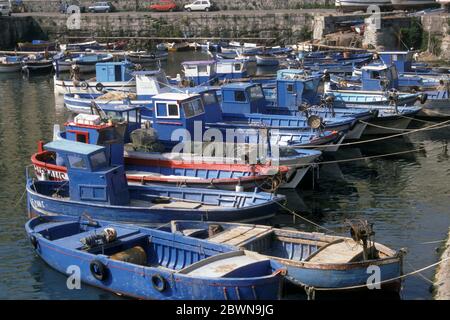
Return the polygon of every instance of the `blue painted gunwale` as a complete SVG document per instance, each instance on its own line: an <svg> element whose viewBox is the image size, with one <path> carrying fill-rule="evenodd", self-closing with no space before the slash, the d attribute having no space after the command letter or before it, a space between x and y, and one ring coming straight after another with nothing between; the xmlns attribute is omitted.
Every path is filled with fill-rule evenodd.
<svg viewBox="0 0 450 320"><path fill-rule="evenodd" d="M186 188L150 185L142 186L133 184L128 187L130 198L148 203L147 207L111 205L107 205L90 201L73 201L68 198L68 181L38 181L28 178L26 187L27 193L29 215L63 215L75 217L81 216L86 212L95 219L151 226L159 225L174 220L225 221L260 221L268 219L274 216L280 208L279 202L286 200L284 196L261 192L236 192L224 190ZM151 199L156 199L161 197L201 201L210 206L205 208L185 209L178 209L161 207L157 208L148 207L151 203ZM56 191L65 198L51 197Z"/></svg>
<svg viewBox="0 0 450 320"><path fill-rule="evenodd" d="M240 300L279 299L281 295L282 275L285 271L276 261L264 260L245 270L240 270L227 276L213 278L184 275L183 270L187 267L210 257L231 254L237 250L227 246L214 245L204 241L182 237L161 231L97 221L97 226L89 226L92 222L84 223L80 220L68 220L62 217L39 217L28 221L25 227L28 236L36 240L36 252L49 266L66 275L68 266L79 266L82 282L113 292L140 299L181 300ZM118 234L118 241L104 247L104 254L99 253L100 247L88 251L80 250L81 246L79 239L104 227L114 227ZM113 254L137 245L141 246L146 252L148 267L111 259L105 253ZM90 273L90 263L94 260L102 262L107 268L105 280L98 280ZM157 291L152 285L151 280L153 276L161 276L165 283L165 290Z"/></svg>

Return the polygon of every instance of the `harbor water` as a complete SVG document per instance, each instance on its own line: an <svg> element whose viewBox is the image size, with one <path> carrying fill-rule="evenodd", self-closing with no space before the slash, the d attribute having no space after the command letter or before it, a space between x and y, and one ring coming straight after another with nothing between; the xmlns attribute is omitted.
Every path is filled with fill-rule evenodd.
<svg viewBox="0 0 450 320"><path fill-rule="evenodd" d="M288 207L313 222L335 232L349 235L347 221L354 219L364 219L374 224L375 240L395 249L407 248L404 266L404 273L438 262L440 253L437 249L444 243L450 223L450 156L446 144L450 137L450 128L446 127L438 130L417 132L406 136L359 144L344 148L335 155L324 159L328 163L316 171L317 178L305 182L302 188L295 191L284 192L288 197ZM52 77L44 76L23 79L20 74L0 75L0 178L0 299L118 299L115 295L84 285L81 290L67 290L66 277L51 269L34 254L23 227L26 221L25 168L30 162L30 157L37 149L37 140L48 141L52 139L53 124L62 124L73 116L65 110L60 97L54 98ZM420 274L405 278L400 299L432 299L430 289L435 269L430 269ZM309 231L325 231L291 214L283 213L274 218L273 224ZM163 65L169 75L174 76L179 72L180 55L170 55L167 65ZM195 53L183 54L183 60L201 59L205 57ZM412 127L418 128L428 124L414 120ZM352 162L346 159L360 159Z"/></svg>

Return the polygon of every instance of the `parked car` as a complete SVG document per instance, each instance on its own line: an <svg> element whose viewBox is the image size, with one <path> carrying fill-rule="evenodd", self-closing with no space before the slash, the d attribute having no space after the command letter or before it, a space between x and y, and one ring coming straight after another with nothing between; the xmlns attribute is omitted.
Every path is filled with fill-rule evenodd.
<svg viewBox="0 0 450 320"><path fill-rule="evenodd" d="M198 0L190 4L186 4L184 7L184 10L189 11L211 11L215 9L216 9L216 7L214 3L208 0Z"/></svg>
<svg viewBox="0 0 450 320"><path fill-rule="evenodd" d="M112 2L97 2L93 5L88 7L88 11L94 13L104 12L105 13L112 12L116 9L115 8L111 3Z"/></svg>
<svg viewBox="0 0 450 320"><path fill-rule="evenodd" d="M177 4L172 0L161 0L149 6L150 11L167 12L171 12L177 10Z"/></svg>
<svg viewBox="0 0 450 320"><path fill-rule="evenodd" d="M77 0L72 0L74 1L66 2L61 2L59 8L59 12L61 13L68 14L72 14L76 13L76 10L71 10L69 11L67 10L73 6L77 6L80 10L80 13L85 13L86 11L86 7L80 4L81 3Z"/></svg>
<svg viewBox="0 0 450 320"><path fill-rule="evenodd" d="M11 16L12 11L10 6L8 5L10 4L0 4L0 16Z"/></svg>

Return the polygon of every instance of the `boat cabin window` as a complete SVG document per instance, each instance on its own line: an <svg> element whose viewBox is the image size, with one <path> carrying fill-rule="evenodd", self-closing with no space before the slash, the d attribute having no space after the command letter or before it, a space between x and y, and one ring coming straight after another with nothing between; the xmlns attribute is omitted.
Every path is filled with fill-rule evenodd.
<svg viewBox="0 0 450 320"><path fill-rule="evenodd" d="M235 101L240 102L246 102L246 98L245 93L244 91L235 91Z"/></svg>
<svg viewBox="0 0 450 320"><path fill-rule="evenodd" d="M179 112L179 108L177 104L171 103L158 102L157 104L156 102L156 117L159 118L178 118L180 117Z"/></svg>
<svg viewBox="0 0 450 320"><path fill-rule="evenodd" d="M292 84L288 84L287 87L287 92L289 93L293 93L294 91L294 85Z"/></svg>
<svg viewBox="0 0 450 320"><path fill-rule="evenodd" d="M234 65L234 71L241 71L242 67L242 64L241 63L237 63L235 64Z"/></svg>
<svg viewBox="0 0 450 320"><path fill-rule="evenodd" d="M190 118L204 113L204 107L201 99L194 99L196 100L189 101L182 104L182 105L184 112L186 118Z"/></svg>
<svg viewBox="0 0 450 320"><path fill-rule="evenodd" d="M163 74L159 73L156 77L156 81L157 81L159 86L161 87L159 88L163 88L168 87L169 83L168 85L168 81L167 79Z"/></svg>
<svg viewBox="0 0 450 320"><path fill-rule="evenodd" d="M375 79L379 80L381 77L379 72L378 71L375 71L371 72L371 79Z"/></svg>
<svg viewBox="0 0 450 320"><path fill-rule="evenodd" d="M218 102L217 99L216 94L211 92L207 92L203 94L203 101L204 105L218 104L216 103Z"/></svg>
<svg viewBox="0 0 450 320"><path fill-rule="evenodd" d="M71 133L73 133L75 136L75 141L83 143L89 143L89 133L87 132L73 130L69 130L66 132Z"/></svg>
<svg viewBox="0 0 450 320"><path fill-rule="evenodd" d="M262 89L260 85L256 86L250 87L249 92L250 90L250 97L251 101L259 100L264 98L264 94Z"/></svg>
<svg viewBox="0 0 450 320"><path fill-rule="evenodd" d="M204 74L207 73L208 69L206 65L201 65L199 66L198 67L198 72L199 74L202 73Z"/></svg>
<svg viewBox="0 0 450 320"><path fill-rule="evenodd" d="M76 169L87 169L87 165L83 157L82 157L78 155L68 155L68 159L70 167Z"/></svg>
<svg viewBox="0 0 450 320"><path fill-rule="evenodd" d="M97 169L103 168L107 166L107 162L105 153L104 152L100 152L91 156L90 159L91 165L94 170Z"/></svg>

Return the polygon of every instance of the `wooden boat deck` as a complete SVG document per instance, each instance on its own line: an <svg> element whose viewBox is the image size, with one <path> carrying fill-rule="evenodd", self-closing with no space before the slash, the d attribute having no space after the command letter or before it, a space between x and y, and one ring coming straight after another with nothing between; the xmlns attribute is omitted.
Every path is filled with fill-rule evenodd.
<svg viewBox="0 0 450 320"><path fill-rule="evenodd" d="M216 243L237 246L239 246L250 239L262 236L271 232L271 228L264 228L253 226L239 226L234 228L233 228L220 233L214 236L209 238L209 241Z"/></svg>
<svg viewBox="0 0 450 320"><path fill-rule="evenodd" d="M333 242L323 247L317 251L307 259L308 262L315 263L324 263L328 264L339 263L348 263L353 261L363 253L363 247L358 243L348 240L343 241Z"/></svg>
<svg viewBox="0 0 450 320"><path fill-rule="evenodd" d="M140 207L156 209L186 209L193 210L191 209L208 210L217 210L220 206L210 205L206 205L198 202L180 201L172 201L168 203L153 203L149 201L140 200L132 199L129 204L134 207Z"/></svg>

